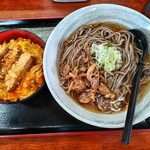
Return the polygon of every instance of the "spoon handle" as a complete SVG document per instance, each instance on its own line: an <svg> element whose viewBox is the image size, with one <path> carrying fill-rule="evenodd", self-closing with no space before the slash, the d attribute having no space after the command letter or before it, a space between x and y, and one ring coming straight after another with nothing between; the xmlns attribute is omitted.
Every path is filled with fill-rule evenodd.
<svg viewBox="0 0 150 150"><path fill-rule="evenodd" d="M131 98L129 102L127 114L126 118L125 125L123 133L122 142L124 144L129 144L131 135L132 126L134 114L136 102L138 90L139 84L141 77L143 65L143 63L139 63L137 67L137 70L133 80L133 85L131 94Z"/></svg>

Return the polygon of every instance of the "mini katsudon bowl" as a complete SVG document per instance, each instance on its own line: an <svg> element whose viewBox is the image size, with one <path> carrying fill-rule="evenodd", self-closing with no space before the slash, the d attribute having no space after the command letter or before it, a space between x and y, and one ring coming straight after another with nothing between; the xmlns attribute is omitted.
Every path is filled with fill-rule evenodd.
<svg viewBox="0 0 150 150"><path fill-rule="evenodd" d="M64 18L53 30L49 37L45 47L43 60L44 74L47 85L53 96L60 106L75 118L88 124L105 128L120 128L124 126L129 99L132 85L132 81L136 68L136 64L140 50L136 48L134 41L134 37L129 33L128 29L135 28L144 28L150 24L150 20L146 17L138 12L129 8L123 6L110 4L99 4L85 7L75 11ZM133 125L134 124L138 123L150 116L150 88L149 83L150 69L149 58L145 59L147 65L144 72L143 77L145 77L141 82L140 90L143 93L138 95L139 99L136 107ZM144 82L146 83L146 87L144 87ZM149 54L147 54L148 58Z"/></svg>
<svg viewBox="0 0 150 150"><path fill-rule="evenodd" d="M16 29L11 29L13 30L7 30L0 33L0 102L3 103L8 103L21 102L26 100L31 99L42 89L45 83L43 71L43 55L45 44L40 37L28 31Z"/></svg>

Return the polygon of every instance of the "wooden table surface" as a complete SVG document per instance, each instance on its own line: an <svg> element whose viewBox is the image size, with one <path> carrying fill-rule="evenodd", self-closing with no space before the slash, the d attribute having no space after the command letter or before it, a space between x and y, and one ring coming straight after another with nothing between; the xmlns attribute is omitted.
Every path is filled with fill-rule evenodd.
<svg viewBox="0 0 150 150"><path fill-rule="evenodd" d="M101 150L120 150L124 149L133 150L150 150L150 129L144 130L139 130L134 130L132 133L131 140L130 144L126 145L121 144L121 141L123 130L107 131L106 130L102 131L79 132L59 133L36 134L26 135L21 135L13 136L15 135L0 136L0 150L10 150L14 149L25 150L45 149L72 150L76 149L87 150L89 149L94 150L96 149ZM0 5L0 20L16 20L21 19L25 20L32 19L47 19L62 18L77 9L85 6L93 4L106 3L112 3L127 6L136 10L144 14L146 5L148 2L148 0L88 0L88 2L76 3L57 3L50 0L20 0L16 1L10 0L1 0Z"/></svg>
<svg viewBox="0 0 150 150"><path fill-rule="evenodd" d="M147 130L134 130L132 133L130 144L126 145L121 144L122 133L123 131L122 130L110 131L100 131L82 132L78 132L60 133L40 134L34 135L36 134L30 135L9 136L1 136L0 141L0 149L3 150L35 150L39 149L44 150L50 149L48 150L102 150L150 150L150 131L149 129Z"/></svg>
<svg viewBox="0 0 150 150"><path fill-rule="evenodd" d="M60 3L54 2L51 0L28 0L30 1L24 0L20 0L16 1L10 0L1 0L0 3L0 19L2 20L13 19L39 19L44 18L42 19L51 18L62 18L64 17L75 10L82 7L93 4L108 3L118 4L122 5L127 6L136 10L140 12L144 13L146 5L148 1L149 0L88 0L87 2L73 3Z"/></svg>

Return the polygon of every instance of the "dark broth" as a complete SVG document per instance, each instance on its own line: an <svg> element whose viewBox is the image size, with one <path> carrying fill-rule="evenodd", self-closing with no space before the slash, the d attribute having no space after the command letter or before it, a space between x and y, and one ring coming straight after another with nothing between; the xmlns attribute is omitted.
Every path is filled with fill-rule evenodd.
<svg viewBox="0 0 150 150"><path fill-rule="evenodd" d="M101 23L90 24L94 27L101 26L107 27L111 29L116 32L119 31L123 30L127 30L128 28L125 26L118 24L110 22L99 22Z"/></svg>

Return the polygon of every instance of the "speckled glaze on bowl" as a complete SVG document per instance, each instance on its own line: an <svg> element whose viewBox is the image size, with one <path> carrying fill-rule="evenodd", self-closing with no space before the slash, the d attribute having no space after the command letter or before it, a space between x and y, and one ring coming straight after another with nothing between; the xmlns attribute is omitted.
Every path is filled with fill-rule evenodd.
<svg viewBox="0 0 150 150"><path fill-rule="evenodd" d="M15 40L20 37L24 38L29 39L39 45L44 49L45 47L45 42L39 37L35 34L31 32L25 30L17 29L9 29L11 30L7 30L0 32L0 43L1 45L4 41L8 42L12 39L16 39ZM33 96L36 96L45 86L46 85L45 80L44 80L42 85L32 94L25 98L24 99L13 102L9 101L0 101L1 104L11 104L21 102L27 101L29 100L33 100L31 99L35 97Z"/></svg>
<svg viewBox="0 0 150 150"><path fill-rule="evenodd" d="M67 37L81 25L93 22L113 22L121 24L126 26L129 28L144 28L150 24L150 20L146 17L138 12L129 8L123 6L111 4L96 4L98 5L93 5L82 8L70 14L63 19L55 28L50 35L46 44L44 52L44 57L43 61L45 78L47 85L53 96L60 106L70 114L77 119L86 123L92 125L99 127L108 128L120 128L124 126L125 119L126 115L126 111L118 113L112 114L100 114L89 111L83 108L75 102L66 94L62 88L61 88L57 70L57 58L59 51L60 42ZM134 124L138 123L150 116L150 91L144 97L144 98L136 107L134 120Z"/></svg>

